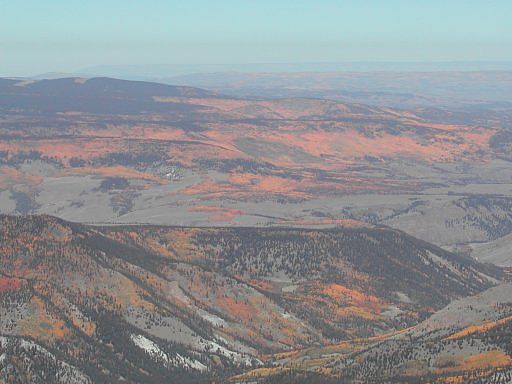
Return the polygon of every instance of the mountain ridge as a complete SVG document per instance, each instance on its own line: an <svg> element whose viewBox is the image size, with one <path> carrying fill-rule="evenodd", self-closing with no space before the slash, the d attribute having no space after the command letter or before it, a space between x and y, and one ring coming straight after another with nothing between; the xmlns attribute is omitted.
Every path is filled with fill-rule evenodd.
<svg viewBox="0 0 512 384"><path fill-rule="evenodd" d="M97 382L114 382L120 378L116 372L123 370L122 377L137 382L159 382L165 374L181 377L192 371L189 381L212 380L223 372L236 373L261 364L265 353L314 344L319 345L348 337L378 334L385 329L400 329L406 320L412 324L453 298L481 291L495 284L490 275L501 278L501 270L450 254L437 248L424 249L425 243L389 229L262 229L158 227L153 226L101 227L71 223L49 216L10 216L0 215L1 281L0 288L4 348L21 348L13 338L34 342L52 353L59 360L76 368L76 376L83 374ZM431 285L435 281L445 287L430 298L410 294L418 289L411 279L394 288L407 293L399 295L385 293L394 283L391 276L365 261L365 254L373 260L394 255L399 245L412 258L432 263L431 283L411 267L410 272L423 284ZM133 369L134 358L155 370L141 374ZM102 362L90 355L89 349L102 356ZM361 255L360 261L351 260L351 253ZM80 360L73 357L75 348L81 355ZM261 257L265 254L273 255L271 261ZM122 351L123 359L114 357ZM332 267L324 270L325 262Z"/></svg>

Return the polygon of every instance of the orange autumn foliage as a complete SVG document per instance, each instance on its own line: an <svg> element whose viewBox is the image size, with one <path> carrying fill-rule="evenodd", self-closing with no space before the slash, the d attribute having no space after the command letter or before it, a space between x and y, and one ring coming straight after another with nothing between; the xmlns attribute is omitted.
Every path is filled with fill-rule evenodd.
<svg viewBox="0 0 512 384"><path fill-rule="evenodd" d="M243 215L244 213L243 211L238 209L215 206L199 205L201 206L195 206L190 209L191 212L199 212L212 213L209 220L218 221L231 221L237 216Z"/></svg>
<svg viewBox="0 0 512 384"><path fill-rule="evenodd" d="M509 316L499 320L493 321L478 325L473 325L469 326L458 332L447 337L447 340L453 340L461 338L478 332L482 332L487 331L495 327L506 323L512 320L512 316Z"/></svg>
<svg viewBox="0 0 512 384"><path fill-rule="evenodd" d="M236 300L230 297L226 297L222 296L222 297L217 298L217 305L233 316L245 322L249 321L255 313L253 308L248 304L240 300Z"/></svg>
<svg viewBox="0 0 512 384"><path fill-rule="evenodd" d="M14 291L20 288L23 284L22 280L16 279L17 278L0 277L0 293L5 292Z"/></svg>
<svg viewBox="0 0 512 384"><path fill-rule="evenodd" d="M370 308L377 311L381 309L382 307L380 300L376 297L356 290L350 289L341 285L335 283L327 285L322 292L338 301L347 302L351 303L357 308Z"/></svg>
<svg viewBox="0 0 512 384"><path fill-rule="evenodd" d="M496 350L473 355L463 359L452 359L454 364L447 367L439 368L434 372L438 374L461 371L469 371L479 369L497 368L512 365L512 358L502 351Z"/></svg>

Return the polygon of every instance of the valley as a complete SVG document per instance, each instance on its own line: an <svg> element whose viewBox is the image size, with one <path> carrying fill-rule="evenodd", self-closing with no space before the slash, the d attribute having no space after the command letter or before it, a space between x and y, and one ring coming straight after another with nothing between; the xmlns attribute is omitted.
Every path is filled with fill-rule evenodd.
<svg viewBox="0 0 512 384"><path fill-rule="evenodd" d="M323 99L244 99L229 97L195 88L101 78L85 79L66 79L31 81L2 80L0 91L2 115L0 122L0 210L4 213L43 213L85 223L144 223L193 226L334 226L339 219L388 225L447 248L466 244L493 241L512 232L512 172L510 168L510 114L506 108L497 109L492 106L475 116L461 111L416 107L408 110L364 105Z"/></svg>
<svg viewBox="0 0 512 384"><path fill-rule="evenodd" d="M452 96L451 110L442 105L446 94L399 104L393 95L379 95L379 101L364 103L357 97L319 97L304 91L282 95L246 94L246 88L230 88L225 84L213 90L107 78L66 78L50 80L0 79L0 379L24 383L258 383L509 383L512 364L510 347L512 196L510 109L492 93L474 114L474 102Z"/></svg>

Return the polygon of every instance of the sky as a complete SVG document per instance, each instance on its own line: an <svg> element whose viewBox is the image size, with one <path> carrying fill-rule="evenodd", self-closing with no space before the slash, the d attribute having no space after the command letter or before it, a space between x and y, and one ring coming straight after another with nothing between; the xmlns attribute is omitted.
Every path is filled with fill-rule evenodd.
<svg viewBox="0 0 512 384"><path fill-rule="evenodd" d="M23 76L49 72L77 72L84 68L97 65L189 64L321 63L362 61L375 62L512 61L512 0L245 0L0 0L0 76Z"/></svg>

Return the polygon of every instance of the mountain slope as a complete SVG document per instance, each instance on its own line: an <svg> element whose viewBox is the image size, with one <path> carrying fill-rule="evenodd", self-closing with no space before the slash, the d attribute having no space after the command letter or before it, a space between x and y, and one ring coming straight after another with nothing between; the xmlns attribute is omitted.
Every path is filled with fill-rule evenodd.
<svg viewBox="0 0 512 384"><path fill-rule="evenodd" d="M342 228L327 230L224 228L215 229L144 226L110 227L92 227L70 223L48 216L0 217L0 304L3 345L15 345L12 337L38 344L55 357L52 364L57 370L68 363L76 376L87 377L96 382L159 382L168 377L191 382L232 374L260 365L264 354L360 336L368 336L414 324L452 299L485 290L503 275L499 270L447 252L397 231L385 228Z"/></svg>
<svg viewBox="0 0 512 384"><path fill-rule="evenodd" d="M512 284L505 283L477 295L455 301L417 326L387 336L351 341L322 348L311 348L281 357L277 356L273 368L261 368L237 377L233 381L238 382L249 378L266 383L361 383L489 383L504 384L512 381Z"/></svg>
<svg viewBox="0 0 512 384"><path fill-rule="evenodd" d="M471 251L471 255L481 262L486 262L505 267L512 267L512 233L490 242L484 243L476 243L470 245Z"/></svg>

